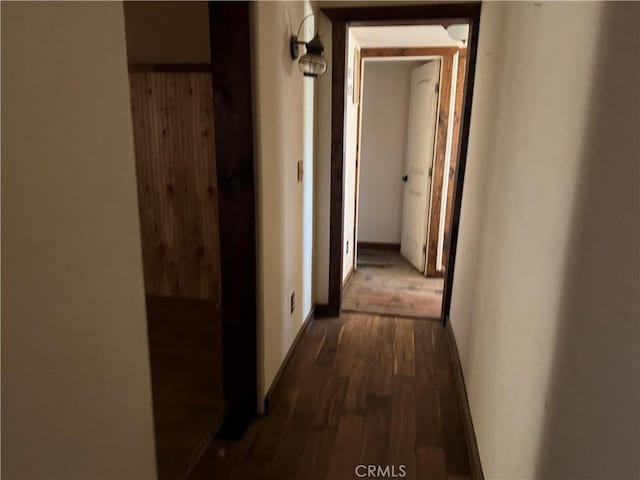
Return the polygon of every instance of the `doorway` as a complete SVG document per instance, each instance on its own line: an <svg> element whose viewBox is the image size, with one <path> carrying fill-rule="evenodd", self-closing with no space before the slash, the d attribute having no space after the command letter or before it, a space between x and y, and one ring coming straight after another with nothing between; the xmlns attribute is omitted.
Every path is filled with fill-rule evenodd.
<svg viewBox="0 0 640 480"><path fill-rule="evenodd" d="M454 138L459 132L460 109L456 107L457 93L462 91L464 76L459 74L460 59L467 55L468 24L460 24L458 30L461 38L453 38L442 25L350 27L347 50L357 49L361 63L352 67L358 72L360 97L357 107L358 126L354 159L349 157L349 147L344 161L348 173L351 163L355 163L354 188L350 188L348 174L345 180L346 195L354 192L354 201L347 197L347 204L354 202L353 257L345 260L345 267L351 269L345 280L343 310L438 319L441 313L446 259L444 250L449 237L452 211L449 196L457 162ZM347 107L346 143L350 144L350 118ZM406 45L402 49L388 45ZM345 210L346 224L350 212Z"/></svg>
<svg viewBox="0 0 640 480"><path fill-rule="evenodd" d="M143 259L158 478L188 478L216 435L236 435L257 411L257 387L255 211L251 81L250 6L247 2L227 3L171 2L125 2L124 6ZM240 145L233 140L239 137L247 139ZM245 219L239 228L236 218Z"/></svg>
<svg viewBox="0 0 640 480"><path fill-rule="evenodd" d="M437 85L440 79L441 58L435 57L410 57L389 59L385 57L363 58L361 79L360 119L360 134L358 139L356 214L354 235L357 241L352 274L347 279L344 293L343 310L435 319L439 317L442 298L443 278L425 278L427 252L425 247L428 222L438 103Z"/></svg>
<svg viewBox="0 0 640 480"><path fill-rule="evenodd" d="M357 54L352 54L352 29L363 27L377 27L388 30L401 26L437 26L449 33L448 28L467 24L466 52L445 52L447 46L440 45L441 69L455 75L459 72L449 60L455 55L462 63L467 74L461 84L461 101L458 114L460 130L456 144L448 126L456 123L454 112L457 94L441 75L439 86L439 103L430 191L427 195L429 203L423 207L429 211L425 241L421 245L417 237L422 237L419 226L413 226L414 245L412 249L403 249L408 256L413 256L413 264L421 267L424 260L424 272L430 277L443 277L442 300L438 318L445 320L448 312L452 287L459 213L461 201L471 104L480 4L404 7L391 9L377 8L322 9L332 23L332 63L333 67L332 120L329 294L327 309L328 316L338 315L343 307L344 287L348 278L358 271L358 243L356 194L350 195L350 179L359 177L349 170L360 167L357 160L352 168L348 161L350 151L349 126L350 97L359 86L353 80L353 57L404 57L412 53L416 56L430 55L420 50L426 43L407 45L373 45L357 49ZM420 218L420 211L415 209L412 217ZM363 153L358 149L355 154L359 160ZM357 192L360 186L356 180L354 188ZM445 161L436 162L438 155ZM349 224L352 210L354 219ZM445 96L442 88L448 89Z"/></svg>

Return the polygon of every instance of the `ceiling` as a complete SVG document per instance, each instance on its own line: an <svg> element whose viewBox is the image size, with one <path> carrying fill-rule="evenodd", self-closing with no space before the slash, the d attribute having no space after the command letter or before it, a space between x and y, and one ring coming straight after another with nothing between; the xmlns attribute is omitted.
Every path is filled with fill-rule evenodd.
<svg viewBox="0 0 640 480"><path fill-rule="evenodd" d="M407 26L373 26L351 27L350 31L361 48L404 47L414 47L463 46L462 42L452 39L445 28L439 25L411 25Z"/></svg>

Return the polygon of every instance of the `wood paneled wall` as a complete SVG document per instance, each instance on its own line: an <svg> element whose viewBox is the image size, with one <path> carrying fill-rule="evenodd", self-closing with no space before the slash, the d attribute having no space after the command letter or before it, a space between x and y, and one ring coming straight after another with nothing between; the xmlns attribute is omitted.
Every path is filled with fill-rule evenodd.
<svg viewBox="0 0 640 480"><path fill-rule="evenodd" d="M220 296L218 210L214 136L213 102L210 72L129 72L133 123L146 294L151 295L218 300Z"/></svg>

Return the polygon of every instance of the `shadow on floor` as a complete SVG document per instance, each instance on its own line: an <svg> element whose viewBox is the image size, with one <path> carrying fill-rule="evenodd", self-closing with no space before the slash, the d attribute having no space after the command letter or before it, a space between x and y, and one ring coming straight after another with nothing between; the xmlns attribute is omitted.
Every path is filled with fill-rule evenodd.
<svg viewBox="0 0 640 480"><path fill-rule="evenodd" d="M159 479L184 478L210 444L223 414L222 387L221 322L213 302L197 300L156 297L147 297L149 345L151 365L154 420L158 474Z"/></svg>
<svg viewBox="0 0 640 480"><path fill-rule="evenodd" d="M393 467L398 475L402 466L408 480L423 479L469 478L470 472L464 431L448 344L444 328L436 322L362 314L344 313L340 318L315 320L304 334L272 397L273 407L268 415L256 419L240 442L215 441L191 478L195 480L215 479L220 480L341 480L356 478L355 468L362 463Z"/></svg>
<svg viewBox="0 0 640 480"><path fill-rule="evenodd" d="M589 116L589 122L583 154L564 279L563 297L546 406L547 414L540 444L536 478L564 480L568 478L613 479L640 478L639 355L639 330L640 306L638 299L640 255L639 203L640 155L640 61L640 4L604 4Z"/></svg>

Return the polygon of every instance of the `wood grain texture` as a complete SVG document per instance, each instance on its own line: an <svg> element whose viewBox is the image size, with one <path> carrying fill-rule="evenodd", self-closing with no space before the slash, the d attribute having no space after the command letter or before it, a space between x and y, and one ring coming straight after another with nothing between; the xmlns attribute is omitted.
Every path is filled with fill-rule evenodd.
<svg viewBox="0 0 640 480"><path fill-rule="evenodd" d="M463 48L459 50L455 96L454 121L452 141L450 166L447 179L448 185L446 203L443 258L443 266L446 270L449 249L450 237L451 232L452 210L459 150L460 133L462 116L462 112L467 55L467 49Z"/></svg>
<svg viewBox="0 0 640 480"><path fill-rule="evenodd" d="M361 55L363 58L370 57L391 57L414 56L453 56L458 51L458 47L415 47L393 48L385 47L383 48L365 48L361 49Z"/></svg>
<svg viewBox="0 0 640 480"><path fill-rule="evenodd" d="M395 324L395 330L393 347L394 363L393 375L402 376L414 376L415 372L414 338L413 321L406 319L396 319Z"/></svg>
<svg viewBox="0 0 640 480"><path fill-rule="evenodd" d="M436 322L361 314L343 314L340 318L314 321L305 333L274 392L274 407L271 413L254 421L243 438L236 442L216 440L191 478L195 480L213 479L258 480L276 479L327 480L357 478L354 469L358 464L406 465L406 478L418 479L470 478L464 434L460 430L461 414L446 337L443 327ZM410 332L415 332L413 370L403 367L395 373L394 366L398 361L398 352L411 350ZM442 375L431 371L434 366L448 373ZM409 355L399 361L406 366ZM419 374L424 368L430 371L427 375Z"/></svg>
<svg viewBox="0 0 640 480"><path fill-rule="evenodd" d="M257 288L256 180L254 152L252 65L252 42L251 5L247 2L209 2L209 26L214 110L216 115L215 132L216 163L218 183L219 208L221 302L224 342L223 358L225 398L229 404L227 424L236 426L231 430L240 430L256 412L258 375L257 314L258 293Z"/></svg>
<svg viewBox="0 0 640 480"><path fill-rule="evenodd" d="M334 317L339 316L342 300L343 249L344 229L343 217L344 213L344 150L344 124L346 89L345 77L346 63L346 40L347 24L343 22L335 22L332 26L332 57L331 102L331 161L329 253L330 262L329 269L328 308L328 315Z"/></svg>
<svg viewBox="0 0 640 480"><path fill-rule="evenodd" d="M129 74L137 176L145 286L147 295L200 299L217 301L220 295L219 270L218 205L213 131L214 125L210 74L189 72L160 72L134 73Z"/></svg>
<svg viewBox="0 0 640 480"><path fill-rule="evenodd" d="M358 269L351 278L344 291L343 298L343 311L374 313L390 315L436 319L441 316L443 280L439 278L426 278L404 259L398 251L372 249L359 249L358 254Z"/></svg>
<svg viewBox="0 0 640 480"><path fill-rule="evenodd" d="M436 267L436 262L440 224L442 197L445 173L444 171L449 120L454 55L455 49L451 53L442 56L441 65L442 70L440 83L439 106L437 121L436 142L433 168L430 209L428 225L427 251L426 272L429 277L441 276Z"/></svg>

